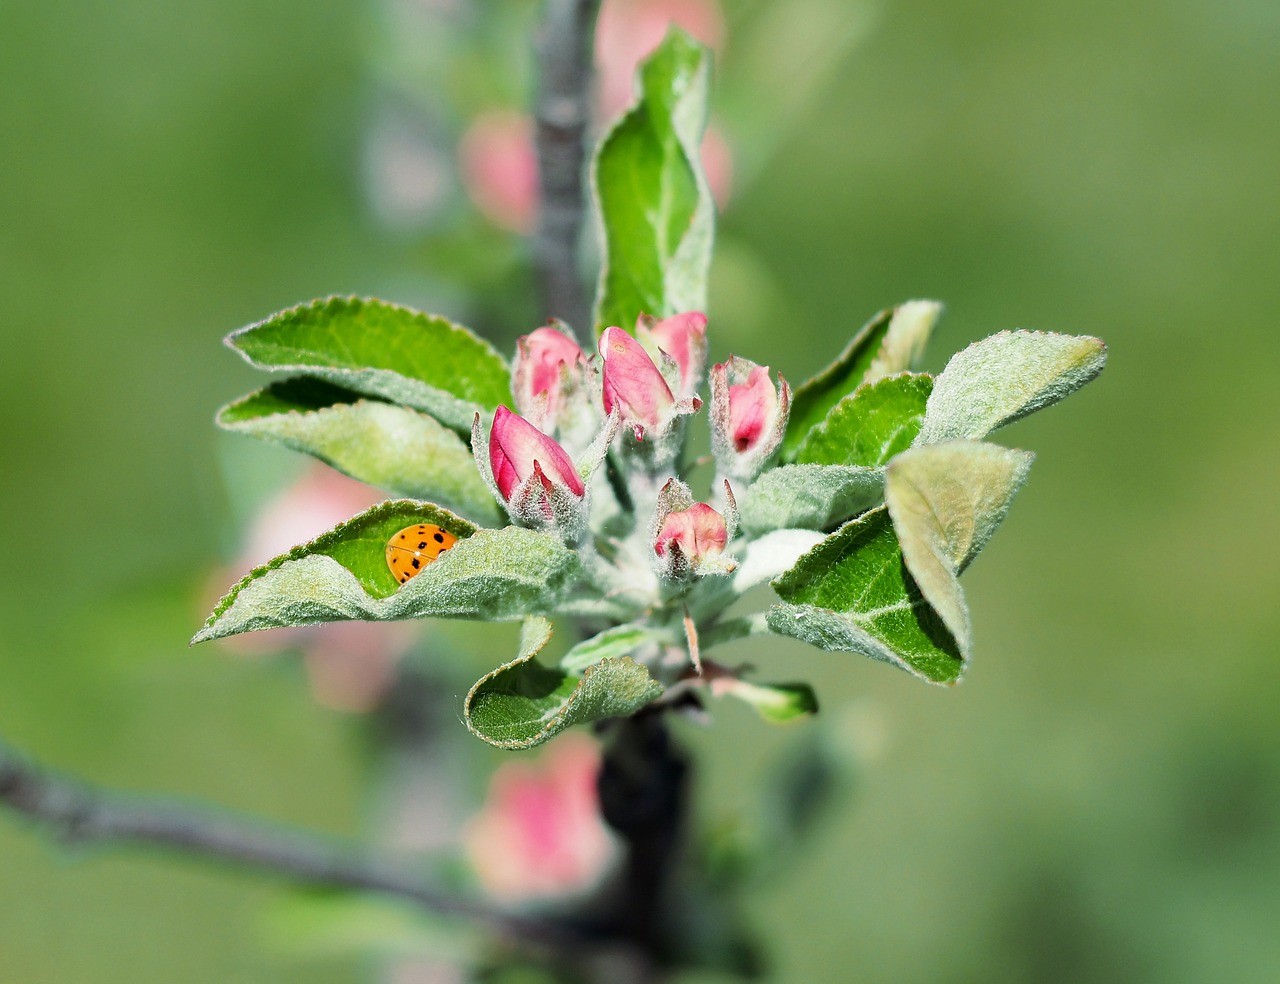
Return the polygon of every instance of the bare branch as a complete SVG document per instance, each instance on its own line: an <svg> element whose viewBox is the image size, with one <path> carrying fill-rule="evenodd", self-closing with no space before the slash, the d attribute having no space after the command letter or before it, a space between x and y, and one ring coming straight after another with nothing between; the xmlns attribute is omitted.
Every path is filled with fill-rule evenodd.
<svg viewBox="0 0 1280 984"><path fill-rule="evenodd" d="M49 773L27 762L0 742L0 802L48 828L67 842L156 845L273 872L304 884L334 886L371 891L407 900L429 911L478 923L508 938L541 947L579 946L584 941L566 925L514 915L434 889L414 873L415 862L375 856L317 835L288 831L201 807L113 793Z"/></svg>
<svg viewBox="0 0 1280 984"><path fill-rule="evenodd" d="M591 119L591 41L600 0L545 0L545 11L537 45L540 85L536 111L536 139L540 187L539 219L534 244L534 258L546 316L562 318L581 333L589 334L590 310L579 268L578 248L585 205L583 181L586 133Z"/></svg>

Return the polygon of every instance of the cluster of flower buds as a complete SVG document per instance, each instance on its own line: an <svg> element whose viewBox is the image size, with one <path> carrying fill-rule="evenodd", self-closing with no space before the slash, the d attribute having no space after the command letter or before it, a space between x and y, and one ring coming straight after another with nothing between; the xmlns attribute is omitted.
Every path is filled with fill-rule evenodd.
<svg viewBox="0 0 1280 984"><path fill-rule="evenodd" d="M731 572L737 564L725 551L738 525L731 480L751 482L779 447L786 426L790 394L785 380L771 381L768 368L732 356L710 371L712 440L719 476L715 505L696 501L689 487L673 475L684 442L682 420L703 406L698 394L707 361L706 317L692 311L661 319L640 317L634 335L612 326L600 336L598 356L588 356L559 322L536 330L518 340L513 380L514 411L499 406L486 435L477 415L472 444L480 469L515 523L554 530L570 542L580 542L587 528L592 477L622 431L615 470L642 472L646 479L628 487L648 491L653 509L648 535L653 570L663 582L684 582L709 574ZM648 511L648 502L620 503L621 508Z"/></svg>

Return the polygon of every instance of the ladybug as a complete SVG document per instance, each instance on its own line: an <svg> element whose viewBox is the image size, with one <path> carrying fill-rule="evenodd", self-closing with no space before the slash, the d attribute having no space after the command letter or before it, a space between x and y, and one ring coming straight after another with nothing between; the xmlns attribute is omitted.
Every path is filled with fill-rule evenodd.
<svg viewBox="0 0 1280 984"><path fill-rule="evenodd" d="M402 585L458 542L455 535L435 524L415 524L399 531L391 537L386 546L386 561L393 575Z"/></svg>

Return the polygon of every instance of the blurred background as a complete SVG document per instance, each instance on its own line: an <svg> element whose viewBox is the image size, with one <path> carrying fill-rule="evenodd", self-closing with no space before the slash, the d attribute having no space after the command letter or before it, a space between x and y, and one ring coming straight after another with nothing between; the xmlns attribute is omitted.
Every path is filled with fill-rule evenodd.
<svg viewBox="0 0 1280 984"><path fill-rule="evenodd" d="M1270 980L1280 978L1280 639L1279 403L1272 378L1280 359L1280 6L1264 0L1085 0L1071 5L946 0L673 3L720 52L710 167L723 203L710 309L713 357L739 351L803 381L876 310L915 296L948 303L926 369L978 337L1014 326L1102 336L1111 348L1107 372L1072 400L995 435L1040 456L1001 533L965 580L976 623L977 657L962 687L936 690L882 666L781 641L738 647L768 677L812 680L825 709L817 723L776 730L728 701L680 734L699 760L699 818L707 829L748 825L773 788L766 763L786 760L807 727L847 752L855 778L794 858L741 893L746 920L765 938L769 980L897 982ZM48 3L0 8L0 284L3 564L0 568L0 736L50 766L128 790L162 791L336 834L429 848L459 835L502 756L466 735L458 714L467 685L511 650L515 630L429 624L417 637L289 638L237 647L185 647L221 589L278 548L284 516L305 517L302 539L363 507L361 488L328 489L301 457L214 431L213 410L263 382L219 343L226 332L302 300L334 293L374 294L451 315L488 334L503 351L540 320L527 267L528 173L520 168L536 3L400 0ZM0 814L0 982L451 980L417 930L310 910L274 878L139 850L62 849L8 813ZM407 711L387 706L388 652L402 650L427 701ZM413 767L397 752L427 733L451 751Z"/></svg>

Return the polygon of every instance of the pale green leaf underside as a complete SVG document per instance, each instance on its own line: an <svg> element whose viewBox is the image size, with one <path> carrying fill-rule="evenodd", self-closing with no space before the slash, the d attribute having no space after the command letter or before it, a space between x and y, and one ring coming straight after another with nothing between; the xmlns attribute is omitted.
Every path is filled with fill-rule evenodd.
<svg viewBox="0 0 1280 984"><path fill-rule="evenodd" d="M468 446L454 433L426 414L379 400L361 398L351 392L318 379L300 377L275 383L224 407L215 419L222 428L264 439L319 458L345 474L394 494L441 504L485 526L498 527L506 520L476 469Z"/></svg>
<svg viewBox="0 0 1280 984"><path fill-rule="evenodd" d="M483 531L438 507L404 501L385 503L249 573L221 601L193 643L260 629L354 619L372 621L441 617L505 620L548 611L573 590L581 573L578 556L549 534L512 527ZM385 563L385 544L397 530L417 522L435 523L462 537L459 542L403 585L398 584Z"/></svg>
<svg viewBox="0 0 1280 984"><path fill-rule="evenodd" d="M226 342L251 364L264 370L314 376L354 391L422 410L452 429L467 434L476 411L491 411L510 397L510 372L504 360L490 345L465 328L442 318L374 299L332 297L293 307L231 334Z"/></svg>
<svg viewBox="0 0 1280 984"><path fill-rule="evenodd" d="M932 377L926 374L900 373L863 384L833 407L821 423L811 429L796 454L797 463L875 467L886 464L890 458L911 446L919 432L933 383Z"/></svg>
<svg viewBox="0 0 1280 984"><path fill-rule="evenodd" d="M775 723L781 723L816 714L818 709L816 694L809 685L802 683L755 683L742 680L732 680L725 683L722 689L723 693L741 700L754 708L763 719Z"/></svg>
<svg viewBox="0 0 1280 984"><path fill-rule="evenodd" d="M1106 361L1106 346L1097 338L1020 330L1000 332L974 343L953 357L936 379L917 444L933 444L956 439L979 440L996 429L1066 397L1099 375Z"/></svg>
<svg viewBox="0 0 1280 984"><path fill-rule="evenodd" d="M579 675L542 665L534 659L551 637L551 623L543 617L527 618L523 628L519 657L481 678L466 696L464 714L468 729L487 742L501 748L522 749L537 745L576 724L629 715L660 696L664 688L650 677L647 668L626 657L611 657L592 664Z"/></svg>
<svg viewBox="0 0 1280 984"><path fill-rule="evenodd" d="M812 429L821 423L838 403L864 383L910 369L921 353L943 307L936 301L910 301L894 308L881 311L862 327L838 357L821 372L798 387L792 399L787 431L781 446L782 460L792 461Z"/></svg>
<svg viewBox="0 0 1280 984"><path fill-rule="evenodd" d="M765 472L738 498L740 521L744 529L754 534L783 529L827 529L883 502L884 469L838 465L796 464L777 467Z"/></svg>
<svg viewBox="0 0 1280 984"><path fill-rule="evenodd" d="M1007 513L1014 495L1023 484L1034 455L985 443L958 441L916 448L896 457L887 469L886 500L906 565L922 594L942 618L963 649L971 647L970 615L957 579L990 538Z"/></svg>
<svg viewBox="0 0 1280 984"><path fill-rule="evenodd" d="M592 164L592 184L602 232L603 258L594 315L597 332L613 324L630 330L641 312L661 317L688 310L704 310L714 228L714 206L700 163L700 147L706 118L711 53L675 27L638 73L638 100L603 138Z"/></svg>
<svg viewBox="0 0 1280 984"><path fill-rule="evenodd" d="M823 649L854 652L895 665L931 682L950 684L961 678L969 653L953 636L936 611L929 605L906 569L887 509L882 506L843 526L800 559L794 567L772 583L785 604L772 607L766 617L772 631L797 638Z"/></svg>
<svg viewBox="0 0 1280 984"><path fill-rule="evenodd" d="M571 673L580 673L596 662L606 659L632 655L639 648L654 639L653 631L645 625L634 623L627 623L608 628L590 638L577 643L560 660L560 668Z"/></svg>

